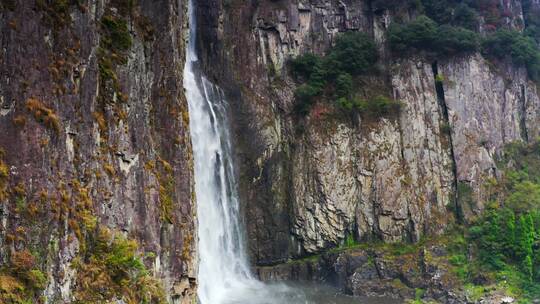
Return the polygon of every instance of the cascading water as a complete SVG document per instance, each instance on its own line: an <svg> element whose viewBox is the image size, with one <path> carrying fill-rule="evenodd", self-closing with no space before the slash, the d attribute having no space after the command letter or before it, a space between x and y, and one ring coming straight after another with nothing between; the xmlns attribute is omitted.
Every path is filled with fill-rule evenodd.
<svg viewBox="0 0 540 304"><path fill-rule="evenodd" d="M251 276L244 250L238 214L239 210L236 184L231 155L231 149L227 125L226 105L222 91L203 76L198 68L198 61L195 49L196 30L192 3L190 3L190 34L186 65L184 71L184 84L189 105L190 125L195 165L195 188L198 206L199 248L199 298L202 304L217 304L232 300L242 290L256 289L262 285Z"/></svg>
<svg viewBox="0 0 540 304"><path fill-rule="evenodd" d="M242 239L242 230L239 220L239 206L234 171L232 161L227 119L227 106L222 91L201 74L195 49L196 28L194 20L193 3L190 3L190 34L186 65L184 71L184 84L189 105L190 125L195 165L195 188L197 199L199 246L198 296L201 304L242 303L267 303L270 295L264 284L254 279L250 272ZM284 285L282 293L286 294Z"/></svg>
<svg viewBox="0 0 540 304"><path fill-rule="evenodd" d="M190 17L190 36L184 75L184 85L189 106L190 126L195 166L195 187L197 202L199 245L198 297L201 304L278 304L339 303L347 304L352 303L350 298L338 297L327 292L322 292L317 288L291 288L282 284L264 284L253 277L250 271L243 243L242 233L243 229L239 220L239 205L233 164L231 154L231 145L227 117L227 105L222 91L201 74L195 46L196 34L194 6L191 0L189 5Z"/></svg>

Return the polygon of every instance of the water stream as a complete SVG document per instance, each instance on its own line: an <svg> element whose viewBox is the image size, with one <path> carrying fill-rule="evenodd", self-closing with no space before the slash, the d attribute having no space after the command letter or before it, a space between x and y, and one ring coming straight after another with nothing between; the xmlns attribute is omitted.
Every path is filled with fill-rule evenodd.
<svg viewBox="0 0 540 304"><path fill-rule="evenodd" d="M193 3L190 3L190 34L186 65L184 71L184 85L189 106L190 125L195 167L195 187L197 202L199 246L198 295L200 304L303 304L330 303L340 304L359 303L357 299L340 295L332 289L313 286L294 287L283 284L266 284L259 281L251 275L243 239L242 227L239 217L239 204L232 158L229 124L227 120L227 104L222 91L201 74L198 62L195 45L196 30Z"/></svg>

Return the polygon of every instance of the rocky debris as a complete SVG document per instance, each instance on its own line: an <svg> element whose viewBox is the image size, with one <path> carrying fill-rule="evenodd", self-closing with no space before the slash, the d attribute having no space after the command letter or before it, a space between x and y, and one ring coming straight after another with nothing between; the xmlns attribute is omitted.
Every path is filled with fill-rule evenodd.
<svg viewBox="0 0 540 304"><path fill-rule="evenodd" d="M302 260L294 261L284 264L257 268L259 277L265 281L296 280L325 282L341 289L344 293L356 296L367 296L374 297L381 296L403 300L416 299L420 294L423 301L427 302L463 304L475 303L468 300L464 291L460 286L460 282L451 271L452 267L448 265L447 254L443 247L432 245L405 252L393 252L390 248L373 246L365 249L346 249L340 252L328 253Z"/></svg>

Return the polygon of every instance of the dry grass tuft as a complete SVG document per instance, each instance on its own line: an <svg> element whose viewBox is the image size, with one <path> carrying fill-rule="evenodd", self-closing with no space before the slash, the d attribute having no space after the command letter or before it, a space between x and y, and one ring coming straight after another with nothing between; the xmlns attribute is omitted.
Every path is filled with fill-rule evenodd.
<svg viewBox="0 0 540 304"><path fill-rule="evenodd" d="M59 117L55 114L53 110L45 106L42 102L35 98L29 98L26 103L27 110L31 112L35 119L39 122L45 125L46 127L51 129L58 133L60 132L60 126Z"/></svg>

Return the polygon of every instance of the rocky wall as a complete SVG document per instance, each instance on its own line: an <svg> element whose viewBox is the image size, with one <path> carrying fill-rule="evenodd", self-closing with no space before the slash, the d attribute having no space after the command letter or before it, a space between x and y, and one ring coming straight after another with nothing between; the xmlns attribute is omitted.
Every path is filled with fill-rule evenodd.
<svg viewBox="0 0 540 304"><path fill-rule="evenodd" d="M93 249L91 240L97 231L105 231L137 242L138 252L147 269L160 281L170 302L190 303L196 292L196 218L193 191L193 169L187 106L182 84L187 28L187 1L125 1L121 0L49 1L5 0L0 4L0 147L5 165L9 168L4 196L0 196L0 265L6 266L14 252L30 250L47 279L43 300L48 303L72 302L82 284L77 265L84 263ZM121 300L125 294L113 295Z"/></svg>

